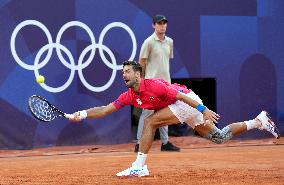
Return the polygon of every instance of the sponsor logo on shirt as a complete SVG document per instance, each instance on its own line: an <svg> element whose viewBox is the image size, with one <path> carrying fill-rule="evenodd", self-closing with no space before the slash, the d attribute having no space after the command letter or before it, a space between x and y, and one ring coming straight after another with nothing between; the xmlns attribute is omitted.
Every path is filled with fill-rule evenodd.
<svg viewBox="0 0 284 185"><path fill-rule="evenodd" d="M142 101L138 98L136 100L139 105L142 105Z"/></svg>

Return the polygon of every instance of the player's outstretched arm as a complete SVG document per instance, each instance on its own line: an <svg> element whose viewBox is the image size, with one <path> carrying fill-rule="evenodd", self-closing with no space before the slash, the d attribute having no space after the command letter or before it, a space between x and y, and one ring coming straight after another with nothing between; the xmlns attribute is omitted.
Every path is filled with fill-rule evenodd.
<svg viewBox="0 0 284 185"><path fill-rule="evenodd" d="M73 113L74 116L75 117L68 120L76 122L83 120L81 119L92 118L97 118L104 117L116 111L117 110L115 106L111 103L105 106L95 107L86 110L80 111Z"/></svg>
<svg viewBox="0 0 284 185"><path fill-rule="evenodd" d="M204 121L209 120L215 123L217 123L220 116L216 113L213 111L212 111L205 106L190 98L182 93L179 93L178 91L176 98L178 100L182 101L195 108L203 114L204 120Z"/></svg>

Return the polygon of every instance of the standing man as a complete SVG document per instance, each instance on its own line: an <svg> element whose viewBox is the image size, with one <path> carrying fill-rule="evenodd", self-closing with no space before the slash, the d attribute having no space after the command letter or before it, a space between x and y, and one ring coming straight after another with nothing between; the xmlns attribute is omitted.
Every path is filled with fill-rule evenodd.
<svg viewBox="0 0 284 185"><path fill-rule="evenodd" d="M173 40L165 35L167 27L168 19L163 15L156 15L153 17L153 21L152 25L154 29L154 33L145 40L141 48L140 54L140 58L139 62L142 67L142 75L145 79L156 78L160 78L170 83L171 83L170 71L170 67L169 60L173 58ZM161 143L161 151L180 151L180 149L169 142L168 129L168 125L159 128ZM144 124L144 120L148 117L154 113L154 110L143 109L139 121L137 133L137 138L138 142L135 146L135 152L138 152L140 140L142 135Z"/></svg>

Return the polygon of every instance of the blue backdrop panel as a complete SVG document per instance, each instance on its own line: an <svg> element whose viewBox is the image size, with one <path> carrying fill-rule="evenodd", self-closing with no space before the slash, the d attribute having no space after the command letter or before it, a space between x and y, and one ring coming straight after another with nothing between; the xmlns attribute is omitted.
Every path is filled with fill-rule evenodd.
<svg viewBox="0 0 284 185"><path fill-rule="evenodd" d="M64 0L60 1L52 0L6 0L0 2L0 129L0 148L27 148L62 145L101 144L112 144L129 142L132 138L131 130L130 107L125 108L107 117L93 120L87 120L77 124L72 124L63 119L54 120L54 124L41 124L31 116L27 108L27 98L33 94L37 94L45 97L61 109L70 113L91 107L105 105L115 100L126 89L121 76L121 65L124 60L137 60L142 43L153 31L151 24L151 17L155 14L164 14L169 18L168 35L174 39L174 58L171 64L171 74L173 78L201 77L215 77L217 82L217 111L222 117L219 126L222 127L230 122L253 118L261 109L267 109L279 124L281 133L284 134L284 113L283 109L284 99L284 61L284 36L284 4L282 0L182 0L177 2L169 0L144 1L136 0ZM270 135L257 132L249 132L242 137L271 137ZM46 76L46 83L42 85L35 83L35 77L38 73Z"/></svg>
<svg viewBox="0 0 284 185"><path fill-rule="evenodd" d="M239 90L240 88L240 69L246 58L257 51L257 18L253 16L201 16L201 67L203 76L209 75L217 78L217 100L217 109L222 117L220 123L222 126L228 124L228 122L237 121L240 119L240 109L236 109L236 107L240 107L241 99ZM260 110L252 109L254 110L253 114L248 113L249 117L245 118L246 119L251 118L251 115L257 114Z"/></svg>

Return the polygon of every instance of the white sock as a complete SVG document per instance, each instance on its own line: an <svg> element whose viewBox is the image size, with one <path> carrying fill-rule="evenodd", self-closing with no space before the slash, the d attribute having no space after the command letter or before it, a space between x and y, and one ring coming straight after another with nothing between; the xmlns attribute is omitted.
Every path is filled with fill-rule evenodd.
<svg viewBox="0 0 284 185"><path fill-rule="evenodd" d="M135 161L132 165L134 166L143 167L145 163L147 156L148 155L140 152L138 152L137 157Z"/></svg>
<svg viewBox="0 0 284 185"><path fill-rule="evenodd" d="M244 121L247 127L247 130L250 130L255 128L259 128L260 126L259 120L258 122L256 119L252 119L254 120Z"/></svg>

